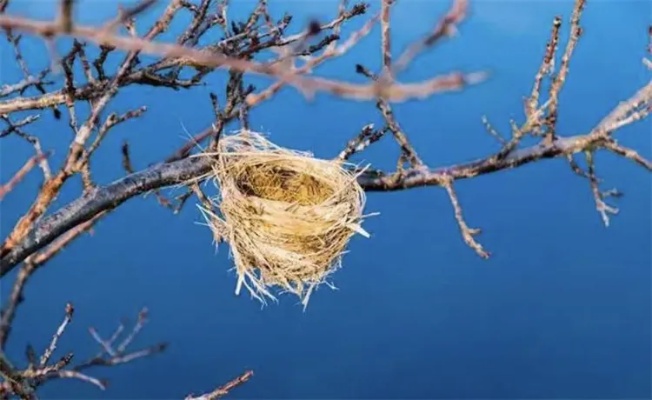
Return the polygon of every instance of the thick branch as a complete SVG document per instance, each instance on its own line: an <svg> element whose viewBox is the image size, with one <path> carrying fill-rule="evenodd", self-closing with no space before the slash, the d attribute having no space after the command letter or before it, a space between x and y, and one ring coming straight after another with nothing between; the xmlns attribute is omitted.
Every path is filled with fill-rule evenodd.
<svg viewBox="0 0 652 400"><path fill-rule="evenodd" d="M28 256L38 250L46 246L59 236L75 226L88 220L98 213L116 208L125 201L133 197L158 188L174 185L202 175L209 171L209 164L206 158L190 158L172 163L155 165L142 171L127 176L106 186L95 188L85 195L38 222L28 236L6 256L0 260L0 277L2 277Z"/></svg>
<svg viewBox="0 0 652 400"><path fill-rule="evenodd" d="M457 180L471 178L481 175L518 167L538 160L554 158L576 153L581 151L596 140L592 137L585 135L576 136L558 139L551 144L540 144L514 151L508 156L504 158L489 157L461 164L433 169L412 169L407 171L398 179L391 175L369 173L360 177L359 181L366 191L395 191L424 186L443 186L448 179Z"/></svg>
<svg viewBox="0 0 652 400"><path fill-rule="evenodd" d="M31 254L46 246L66 231L88 220L98 213L115 208L125 201L133 197L155 189L178 184L203 175L210 171L210 159L203 157L194 157L170 163L159 164L127 176L104 187L98 187L37 223L30 235L0 260L0 277L4 276ZM551 144L540 144L516 151L504 158L489 157L467 163L429 170L417 169L407 171L398 180L394 175L371 172L361 175L358 180L366 191L394 191L424 186L440 186L449 179L456 180L470 178L480 175L517 167L537 160L564 156L581 151L594 143L596 137L589 135L584 135L558 139Z"/></svg>

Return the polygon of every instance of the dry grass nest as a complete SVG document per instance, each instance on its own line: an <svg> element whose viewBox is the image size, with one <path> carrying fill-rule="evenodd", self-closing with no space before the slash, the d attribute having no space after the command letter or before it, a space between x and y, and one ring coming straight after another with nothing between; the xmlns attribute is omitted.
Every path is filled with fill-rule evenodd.
<svg viewBox="0 0 652 400"><path fill-rule="evenodd" d="M216 153L211 154L215 159L211 174L219 190L219 196L209 200L211 209L201 207L207 223L216 238L227 240L238 276L236 295L245 286L252 296L265 303L267 299L277 299L271 289L275 287L298 296L305 307L312 292L319 285L326 282L328 275L341 266L341 258L352 236L356 233L369 236L361 227L365 197L364 191L357 182L357 177L338 160L323 160L315 158L311 153L289 150L273 144L261 134L249 131L221 137ZM212 210L219 210L219 215Z"/></svg>

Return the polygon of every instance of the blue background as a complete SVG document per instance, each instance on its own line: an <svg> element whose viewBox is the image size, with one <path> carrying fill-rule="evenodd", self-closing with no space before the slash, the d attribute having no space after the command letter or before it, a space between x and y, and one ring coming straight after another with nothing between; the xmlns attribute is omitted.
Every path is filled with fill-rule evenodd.
<svg viewBox="0 0 652 400"><path fill-rule="evenodd" d="M92 325L107 337L124 315L133 317L144 304L151 310L151 320L135 343L142 346L161 341L172 342L167 353L115 368L93 371L95 376L111 379L106 393L80 381L62 381L45 386L41 395L47 398L178 398L210 389L251 368L256 373L250 382L231 393L238 398L650 398L650 345L651 185L649 173L628 161L599 152L597 168L606 189L616 186L627 195L618 201L621 212L607 229L601 223L587 182L573 174L563 160L548 161L463 182L456 185L469 224L484 229L479 239L493 255L489 261L480 260L462 241L446 193L438 187L369 195L367 211L382 213L364 223L372 239L354 238L342 269L332 277L338 291L324 287L314 294L305 314L295 298L287 296L263 309L246 295L234 296L235 278L226 245L217 252L193 202L178 216L157 205L153 197L133 199L97 225L92 236L84 235L38 273L28 287L9 344L11 357L22 360L27 341L42 349L61 320L66 301L76 304L75 321L59 345L60 352L74 350L78 361L96 353L97 345L85 329ZM484 131L481 118L485 114L498 129L508 133L510 117L522 122L522 97L529 95L554 15L563 14L566 28L572 5L571 1L475 1L459 36L421 57L401 78L411 82L454 69L491 71L491 80L467 90L394 106L397 117L423 159L433 167L485 156L499 147L496 141ZM565 136L590 130L614 105L630 96L650 78L640 60L645 54L651 3L644 1L594 1L589 1L583 19L585 34L572 61L569 81L563 90L559 129ZM217 72L206 87L181 92L145 87L127 87L107 108L120 113L145 104L150 108L144 117L113 129L93 161L96 182L104 184L122 176L119 151L122 140L129 139L137 169L171 154L187 137L211 124L212 112L207 93L215 89L221 96L225 73ZM343 101L324 94L309 103L294 89L285 89L276 99L252 111L251 128L268 133L277 144L314 151L320 157L332 157L368 122L383 123L373 103ZM400 49L426 32L449 5L448 1L401 0L393 12L394 49ZM319 75L363 82L352 68L357 61L377 70L380 62L378 26L353 52L317 70ZM4 237L31 202L42 178L36 170L3 201L0 228ZM40 136L46 149L54 149L52 168L60 164L72 135L65 121L54 122L47 112L29 131ZM277 17L285 10L294 13L294 33L311 17L333 18L337 1L270 1ZM5 182L34 150L16 137L2 139L0 181ZM645 121L619 131L620 141L650 157L650 123ZM389 136L358 159L388 169L394 166L398 148ZM79 19L94 25L114 15L116 2L80 0ZM8 11L50 19L56 10L54 1L13 1ZM41 40L25 38L23 45L33 71L48 64L48 55ZM21 76L9 47L2 43L2 83L15 83ZM58 207L79 196L80 185L75 179L54 204ZM246 15L255 2L241 1L231 4L231 18ZM161 39L171 39L188 19L183 17ZM345 35L364 23L359 19L343 31ZM253 80L261 90L271 81L259 78ZM150 21L163 9L159 7L143 20ZM11 280L2 281L4 299Z"/></svg>

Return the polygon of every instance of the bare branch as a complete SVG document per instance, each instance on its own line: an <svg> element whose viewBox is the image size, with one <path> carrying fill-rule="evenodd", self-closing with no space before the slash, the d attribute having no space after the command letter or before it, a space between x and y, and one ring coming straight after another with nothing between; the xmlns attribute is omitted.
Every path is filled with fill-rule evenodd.
<svg viewBox="0 0 652 400"><path fill-rule="evenodd" d="M616 154L631 160L638 164L649 171L652 171L652 161L646 159L634 150L620 145L614 140L612 141L608 141L604 143L604 147L609 150Z"/></svg>
<svg viewBox="0 0 652 400"><path fill-rule="evenodd" d="M209 393L197 396L189 395L184 400L213 400L221 398L226 395L232 390L236 387L248 381L253 375L253 371L246 371L246 372L222 386Z"/></svg>
<svg viewBox="0 0 652 400"><path fill-rule="evenodd" d="M97 355L77 365L72 365L73 354L69 353L53 363L49 362L52 357L60 339L72 321L74 308L69 302L66 306L64 319L55 332L50 343L37 363L32 348L28 352L29 366L23 370L19 370L7 363L0 362L0 371L5 379L0 385L0 396L15 394L23 398L35 398L34 393L36 389L49 381L57 379L78 379L94 385L104 391L107 386L107 381L96 378L82 372L92 367L105 366L113 366L128 363L141 358L157 354L165 350L168 344L162 343L134 351L127 351L127 347L142 328L146 321L146 308L139 315L138 320L132 331L118 346L115 350L107 351L107 346L112 346L122 329L113 335L110 342L103 341L98 335L94 335L98 342L103 345L104 350Z"/></svg>
<svg viewBox="0 0 652 400"><path fill-rule="evenodd" d="M79 25L73 26L70 33L64 33L56 23L36 21L13 16L0 15L0 27L14 29L45 37L60 36L70 36L91 41L101 45L114 47L133 52L139 52L171 58L184 58L187 63L213 68L227 68L247 73L273 77L300 90L307 98L312 98L316 92L323 91L345 98L357 100L368 100L381 97L391 102L401 102L416 98L423 99L438 93L459 89L463 86L479 83L485 79L485 73L465 74L458 72L433 78L423 82L404 84L390 84L380 81L366 85L361 85L319 78L304 77L292 72L288 72L281 66L270 63L264 64L237 58L233 58L225 55L173 44L154 42L150 40L133 37L118 36L107 31ZM0 113L5 111L0 106Z"/></svg>
<svg viewBox="0 0 652 400"><path fill-rule="evenodd" d="M46 366L56 348L58 342L70 322L71 322L74 311L72 304L68 303L65 309L65 316L63 321L55 333L51 340L50 344L41 357L39 367L42 368Z"/></svg>
<svg viewBox="0 0 652 400"><path fill-rule="evenodd" d="M622 194L615 190L601 191L595 159L600 152L608 151L651 171L652 162L638 151L618 143L616 131L648 117L652 109L652 81L647 82L629 98L616 104L612 111L589 129L578 128L571 134L558 131L562 88L569 78L570 65L583 31L580 22L586 0L575 0L570 17L570 32L565 44L560 41L563 16L555 16L540 66L523 106L524 120L510 119L510 130L502 133L483 116L483 128L499 142L498 149L479 154L476 160L431 167L436 162L422 159L394 113L393 103L425 98L439 93L462 90L485 79L486 73L453 71L418 82L404 83L397 78L424 52L452 36L469 14L469 0L451 0L451 7L424 36L410 44L396 57L392 42L392 9L396 0L381 0L379 13L370 17L344 38L345 24L370 10L367 4L341 1L331 21L311 21L294 33L287 33L293 17L287 13L276 19L270 12L267 0L258 0L244 19L229 15L229 0L170 0L154 23L141 29L138 18L153 8L155 0L140 0L128 8L118 8L115 17L96 27L79 24L75 16L77 1L59 0L56 19L44 22L5 13L9 1L0 0L0 23L21 74L18 81L0 86L0 140L11 137L28 141L35 153L0 189L0 200L14 189L36 165L43 171L43 181L27 210L0 244L0 279L7 279L9 272L18 271L0 316L0 399L11 395L34 400L39 386L54 379L77 379L106 390L107 382L88 373L89 368L115 366L160 353L166 348L165 342L131 351L133 341L147 323L147 309L142 309L130 330L124 322L105 338L92 326L88 331L100 348L94 356L72 365L72 352L57 359L58 342L73 320L72 306L68 305L64 318L41 355L29 346L25 369L17 366L5 356L6 345L28 282L46 263L128 199L153 194L158 203L176 213L193 197L207 209L212 207L201 187L215 161L201 154L216 149L221 136L234 126L248 130L255 107L273 98L287 85L310 99L320 92L351 100L371 101L377 107L379 121L361 121L362 129L336 155L341 162L357 156L390 132L400 149L395 169L387 171L349 166L358 176L358 181L367 192L397 191L426 186L441 186L447 191L463 241L483 259L490 255L474 237L481 231L468 226L456 190L456 182L552 159L561 159L577 176L587 180L598 212L606 225L619 210L606 201ZM121 148L122 164L127 175L109 184L98 182L96 155L114 127L145 115L146 105L132 110L110 110L114 98L127 87L141 85L174 93L206 84L212 72L224 73L226 84L221 88L210 88L210 116L205 129L188 135L186 142L154 164L138 159L126 140ZM381 69L372 72L359 63L355 70L369 79L362 84L315 76L315 69L345 54L368 35L379 22ZM40 143L49 143L36 133L42 110L50 112L73 132L61 164L57 166ZM51 65L43 71L31 71L22 50L20 33L42 37L51 55ZM186 398L206 400L220 398L254 374L248 371L212 392ZM75 178L81 179L82 189L75 200L55 211L50 208ZM156 40L182 15L186 21L168 43ZM58 56L54 40L72 37L71 46ZM250 75L266 77L272 82L259 89L249 83ZM585 170L576 162L580 154L587 158ZM165 189L176 185L181 193L169 194ZM97 46L98 53L93 60L92 46ZM646 58L644 62L652 72L652 62Z"/></svg>
<svg viewBox="0 0 652 400"><path fill-rule="evenodd" d="M44 154L38 154L30 158L14 175L7 183L0 185L0 200L2 200L6 194L12 191L21 180L37 165L49 155L49 153Z"/></svg>
<svg viewBox="0 0 652 400"><path fill-rule="evenodd" d="M455 191L451 179L444 180L443 185L447 192L454 210L454 214L462 235L464 242L476 252L481 258L489 258L489 253L473 238L480 233L480 229L474 228L470 228L465 221L463 215L461 205L459 204L459 200Z"/></svg>

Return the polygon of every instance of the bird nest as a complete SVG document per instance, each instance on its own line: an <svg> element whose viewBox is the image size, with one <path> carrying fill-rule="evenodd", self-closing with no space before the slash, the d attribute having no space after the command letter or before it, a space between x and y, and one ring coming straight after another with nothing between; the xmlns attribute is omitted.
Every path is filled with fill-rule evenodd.
<svg viewBox="0 0 652 400"><path fill-rule="evenodd" d="M267 299L277 299L271 289L275 287L298 296L305 308L313 290L326 281L327 276L340 267L341 259L352 236L356 233L370 237L361 227L365 196L353 173L346 169L339 160L319 160L309 153L284 149L270 142L263 135L249 131L242 131L237 134L220 137L211 174L219 189L219 195L209 200L211 209L219 211L219 215L206 207L201 207L207 223L216 237L228 241L238 278L236 294L245 286L252 296L265 303Z"/></svg>

